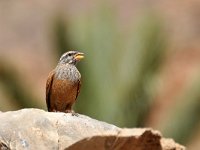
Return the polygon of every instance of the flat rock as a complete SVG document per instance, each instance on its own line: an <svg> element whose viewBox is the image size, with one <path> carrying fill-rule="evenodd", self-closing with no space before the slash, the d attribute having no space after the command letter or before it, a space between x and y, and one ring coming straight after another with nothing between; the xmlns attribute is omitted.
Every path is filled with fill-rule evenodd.
<svg viewBox="0 0 200 150"><path fill-rule="evenodd" d="M33 150L37 149L46 150L61 150L65 149L74 150L113 150L163 150L184 150L184 147L176 143L171 139L167 139L163 138L160 132L147 128L140 129L136 128L129 129L125 128L123 129L107 123L93 119L87 116L83 115L73 116L71 114L48 112L38 109L21 109L23 110L4 112L0 113L0 149L3 150L11 149L24 150Z"/></svg>

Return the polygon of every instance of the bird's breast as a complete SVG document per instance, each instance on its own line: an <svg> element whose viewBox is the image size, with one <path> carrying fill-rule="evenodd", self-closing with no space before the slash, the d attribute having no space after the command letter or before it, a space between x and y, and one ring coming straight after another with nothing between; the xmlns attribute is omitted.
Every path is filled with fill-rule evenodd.
<svg viewBox="0 0 200 150"><path fill-rule="evenodd" d="M57 66L55 72L55 78L59 80L68 80L74 82L76 82L80 80L81 79L81 75L78 70L74 65L60 65L62 66Z"/></svg>

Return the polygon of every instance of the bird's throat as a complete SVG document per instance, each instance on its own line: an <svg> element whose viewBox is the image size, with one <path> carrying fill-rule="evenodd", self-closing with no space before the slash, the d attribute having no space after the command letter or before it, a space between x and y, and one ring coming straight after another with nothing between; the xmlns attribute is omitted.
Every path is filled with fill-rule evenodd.
<svg viewBox="0 0 200 150"><path fill-rule="evenodd" d="M58 65L55 69L55 77L60 80L67 80L65 79L72 81L72 82L76 82L80 80L81 76L78 70L75 65L69 64L62 64Z"/></svg>

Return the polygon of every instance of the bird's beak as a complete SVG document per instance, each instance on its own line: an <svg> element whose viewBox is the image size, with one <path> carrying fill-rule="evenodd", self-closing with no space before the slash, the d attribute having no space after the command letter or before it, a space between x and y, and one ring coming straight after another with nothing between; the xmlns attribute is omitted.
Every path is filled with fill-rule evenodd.
<svg viewBox="0 0 200 150"><path fill-rule="evenodd" d="M84 58L84 53L78 52L75 56L74 58L79 61L80 60Z"/></svg>

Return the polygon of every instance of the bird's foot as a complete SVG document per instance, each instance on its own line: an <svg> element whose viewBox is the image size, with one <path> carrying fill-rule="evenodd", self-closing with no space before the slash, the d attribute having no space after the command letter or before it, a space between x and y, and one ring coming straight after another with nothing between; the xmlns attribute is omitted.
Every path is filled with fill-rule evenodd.
<svg viewBox="0 0 200 150"><path fill-rule="evenodd" d="M80 115L78 113L74 113L76 112L72 110L65 110L65 113L71 113L73 117L74 116L78 117Z"/></svg>
<svg viewBox="0 0 200 150"><path fill-rule="evenodd" d="M78 117L80 115L78 113L72 112L72 116L74 116Z"/></svg>

